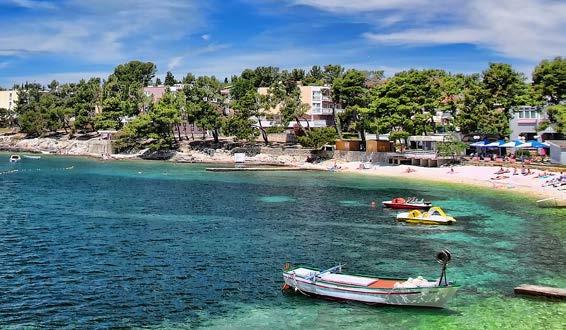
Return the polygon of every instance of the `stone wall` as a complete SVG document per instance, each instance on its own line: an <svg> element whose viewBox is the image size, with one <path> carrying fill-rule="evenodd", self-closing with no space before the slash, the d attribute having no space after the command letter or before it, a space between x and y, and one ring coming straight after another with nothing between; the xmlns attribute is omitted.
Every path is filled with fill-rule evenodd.
<svg viewBox="0 0 566 330"><path fill-rule="evenodd" d="M112 153L112 149L111 142L108 140L93 139L87 140L80 140L61 138L62 139L50 138L38 138L26 139L14 135L12 136L0 136L0 149L19 152L21 151L26 152L48 152L56 154L81 155L96 156L101 156L107 153Z"/></svg>

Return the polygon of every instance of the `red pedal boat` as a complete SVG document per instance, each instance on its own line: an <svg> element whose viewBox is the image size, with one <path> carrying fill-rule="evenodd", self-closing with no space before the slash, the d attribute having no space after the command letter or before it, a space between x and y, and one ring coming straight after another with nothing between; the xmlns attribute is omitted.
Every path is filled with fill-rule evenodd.
<svg viewBox="0 0 566 330"><path fill-rule="evenodd" d="M402 198L395 198L389 201L382 201L383 206L387 208L398 209L430 209L432 206L432 204L423 200L419 200L415 197L410 197L406 199Z"/></svg>

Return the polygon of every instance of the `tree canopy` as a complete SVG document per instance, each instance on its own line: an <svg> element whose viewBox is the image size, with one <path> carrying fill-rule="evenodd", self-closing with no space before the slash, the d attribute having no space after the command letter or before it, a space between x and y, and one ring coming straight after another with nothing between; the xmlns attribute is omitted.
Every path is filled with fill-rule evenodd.
<svg viewBox="0 0 566 330"><path fill-rule="evenodd" d="M307 118L310 108L302 99L300 87L310 85L327 86L331 92L325 95L325 109L332 106L335 123L333 130L340 137L343 133L356 134L363 140L367 132L389 135L391 140L403 141L407 136L456 131L465 134L491 135L502 137L509 135L509 121L515 108L520 105L548 105L550 123L563 133L566 128L566 59L542 60L533 72L533 84L528 84L524 75L505 63L491 63L483 72L474 74L454 74L438 69L406 70L385 78L383 71L347 69L339 65L312 66L308 71L298 68L284 70L271 66L261 66L254 69L247 69L221 82L213 76L196 76L189 72L182 78L183 89L172 93L169 89L157 103L142 90L155 79L157 69L152 62L133 61L118 65L105 81L98 78L63 84L54 81L46 86L30 83L17 87L19 97L12 116L5 110L0 110L0 125L17 124L22 132L36 136L60 130L66 132L88 132L98 129L114 128L120 130L121 148L128 149L135 145L153 148L174 148L183 137L181 133L183 127L186 139L187 125L194 125L211 134L216 142L221 135L228 135L240 140L254 141L260 134L264 143L269 144L267 131L281 131L293 125L303 144L315 146L334 137L330 129L321 130L313 128ZM168 71L165 76L165 85L170 87L180 82ZM448 120L438 125L438 113L443 113ZM264 88L261 94L257 88Z"/></svg>

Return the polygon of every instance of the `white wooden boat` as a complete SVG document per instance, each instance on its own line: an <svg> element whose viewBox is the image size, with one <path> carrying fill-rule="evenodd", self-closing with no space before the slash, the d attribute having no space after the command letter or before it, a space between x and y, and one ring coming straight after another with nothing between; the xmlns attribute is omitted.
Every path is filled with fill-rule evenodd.
<svg viewBox="0 0 566 330"><path fill-rule="evenodd" d="M18 162L22 159L21 158L19 155L11 155L9 161L9 162L13 163Z"/></svg>
<svg viewBox="0 0 566 330"><path fill-rule="evenodd" d="M29 155L23 155L23 158L30 159L41 159L41 156Z"/></svg>
<svg viewBox="0 0 566 330"><path fill-rule="evenodd" d="M337 266L324 271L318 271L311 268L301 267L287 270L283 272L285 286L308 296L312 295L332 299L361 302L371 304L378 304L431 307L443 307L455 294L459 288L447 282L445 274L446 264L450 259L450 254L447 249L438 254L437 258L442 264L441 278L436 281L428 281L420 277L416 279L403 279L383 278L341 274L342 266Z"/></svg>

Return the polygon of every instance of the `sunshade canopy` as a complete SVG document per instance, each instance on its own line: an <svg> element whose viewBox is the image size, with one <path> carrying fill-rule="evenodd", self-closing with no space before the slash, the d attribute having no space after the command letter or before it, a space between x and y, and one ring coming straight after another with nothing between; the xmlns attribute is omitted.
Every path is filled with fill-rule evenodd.
<svg viewBox="0 0 566 330"><path fill-rule="evenodd" d="M507 148L514 148L524 143L518 140L514 140L516 141L511 141L503 144L498 147Z"/></svg>
<svg viewBox="0 0 566 330"><path fill-rule="evenodd" d="M525 143L519 145L517 148L537 148L537 149L541 148L545 148L549 147L549 145L545 143L541 143L541 142L534 140L532 140Z"/></svg>

